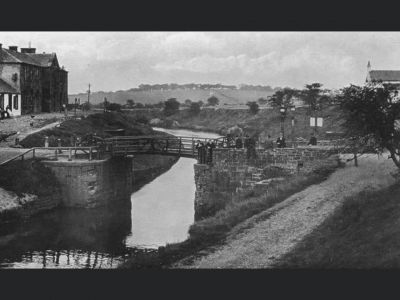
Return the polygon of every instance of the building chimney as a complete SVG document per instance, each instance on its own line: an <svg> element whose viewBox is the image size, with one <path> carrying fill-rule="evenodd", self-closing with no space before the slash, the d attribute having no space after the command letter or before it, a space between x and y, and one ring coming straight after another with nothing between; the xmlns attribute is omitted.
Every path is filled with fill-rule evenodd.
<svg viewBox="0 0 400 300"><path fill-rule="evenodd" d="M18 46L9 46L9 50L14 51L16 51L17 53L18 49Z"/></svg>
<svg viewBox="0 0 400 300"><path fill-rule="evenodd" d="M21 53L28 53L35 54L36 52L36 48L21 48Z"/></svg>

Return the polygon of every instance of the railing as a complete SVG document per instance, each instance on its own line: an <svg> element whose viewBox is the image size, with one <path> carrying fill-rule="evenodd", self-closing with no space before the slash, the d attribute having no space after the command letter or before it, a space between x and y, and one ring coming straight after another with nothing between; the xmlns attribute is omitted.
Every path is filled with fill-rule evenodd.
<svg viewBox="0 0 400 300"><path fill-rule="evenodd" d="M96 153L99 160L100 156L100 150L96 147L34 147L7 160L1 163L0 162L0 166L4 166L12 161L19 159L24 160L31 152L31 158L35 158L39 156L45 152L50 152L54 151L54 156L50 156L46 155L41 157L49 158L53 158L57 159L62 156L67 156L69 161L71 161L73 157L77 158L77 151L83 152L90 162L94 157L94 153ZM63 153L63 151L67 151L67 154ZM41 153L37 153L40 151ZM72 154L74 151L74 155Z"/></svg>
<svg viewBox="0 0 400 300"><path fill-rule="evenodd" d="M171 137L159 136L139 137L118 136L110 138L104 140L105 151L110 152L114 155L123 155L135 153L136 154L164 154L171 155L169 154L188 157L196 157L198 151L196 146L199 142L205 144L208 142L213 142L216 147L224 147L224 138L210 139L191 137Z"/></svg>

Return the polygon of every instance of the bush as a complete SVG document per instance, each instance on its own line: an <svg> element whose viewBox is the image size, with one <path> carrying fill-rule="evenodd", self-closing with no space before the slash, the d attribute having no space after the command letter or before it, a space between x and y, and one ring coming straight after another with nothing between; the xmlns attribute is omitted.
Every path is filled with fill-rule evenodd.
<svg viewBox="0 0 400 300"><path fill-rule="evenodd" d="M176 98L170 98L165 102L164 111L165 115L172 115L179 111L179 108L180 104L177 100Z"/></svg>
<svg viewBox="0 0 400 300"><path fill-rule="evenodd" d="M189 111L192 115L198 115L200 113L201 109L200 104L197 102L193 102L190 104Z"/></svg>
<svg viewBox="0 0 400 300"><path fill-rule="evenodd" d="M259 112L259 105L254 101L250 101L252 102L248 102L247 105L249 108L249 112L255 115L256 114Z"/></svg>
<svg viewBox="0 0 400 300"><path fill-rule="evenodd" d="M207 99L207 101L208 105L213 106L215 106L219 104L219 99L217 97L213 96L211 96L211 97Z"/></svg>

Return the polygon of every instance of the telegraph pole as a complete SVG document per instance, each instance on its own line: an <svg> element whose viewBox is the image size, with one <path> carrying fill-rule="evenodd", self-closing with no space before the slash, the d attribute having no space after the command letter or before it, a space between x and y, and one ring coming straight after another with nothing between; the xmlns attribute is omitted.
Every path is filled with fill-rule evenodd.
<svg viewBox="0 0 400 300"><path fill-rule="evenodd" d="M91 91L90 90L90 86L91 86L89 82L88 87L88 92L87 90L88 96L88 101L86 102L90 103L90 95Z"/></svg>

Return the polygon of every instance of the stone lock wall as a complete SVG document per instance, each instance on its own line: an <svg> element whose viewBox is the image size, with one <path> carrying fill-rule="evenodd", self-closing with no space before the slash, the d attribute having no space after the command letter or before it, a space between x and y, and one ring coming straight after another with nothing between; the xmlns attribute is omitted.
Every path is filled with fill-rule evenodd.
<svg viewBox="0 0 400 300"><path fill-rule="evenodd" d="M43 163L52 170L61 184L62 194L62 205L68 207L82 207L89 208L101 206L117 205L117 201L129 201L132 188L132 158L111 158L113 159L86 161L44 161Z"/></svg>
<svg viewBox="0 0 400 300"><path fill-rule="evenodd" d="M212 205L213 198L211 195L217 193L229 193L233 194L245 190L254 184L257 180L261 180L263 169L269 166L273 166L281 168L292 174L307 169L307 162L327 157L336 152L333 147L300 147L296 148L279 148L266 150L262 149L256 149L256 159L247 159L247 153L245 149L230 149L226 148L218 149L214 149L213 154L212 165L198 164L194 165L196 190L195 199L195 211L196 219L200 219L205 207Z"/></svg>

